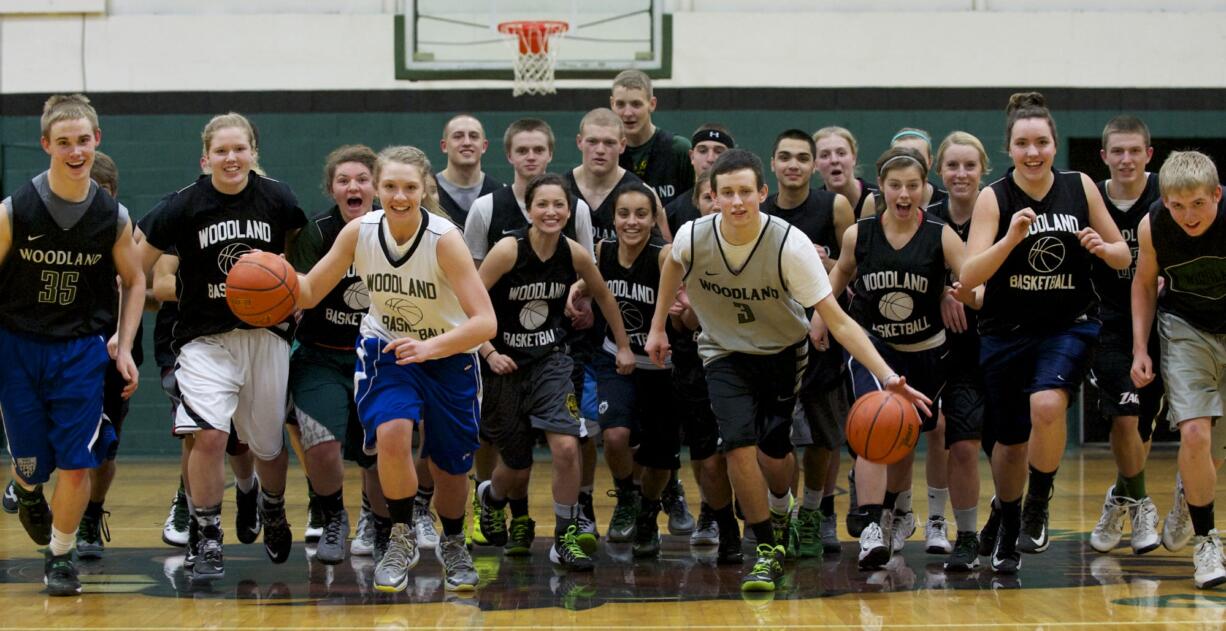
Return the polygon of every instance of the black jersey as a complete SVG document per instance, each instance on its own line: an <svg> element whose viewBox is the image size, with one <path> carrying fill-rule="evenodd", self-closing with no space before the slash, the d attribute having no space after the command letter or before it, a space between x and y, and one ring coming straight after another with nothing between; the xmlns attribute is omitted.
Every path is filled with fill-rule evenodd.
<svg viewBox="0 0 1226 631"><path fill-rule="evenodd" d="M512 187L506 186L494 191L491 198L492 206L486 240L487 254L498 241L507 236L524 230L529 227L530 223L524 216L524 212L514 194ZM577 234L575 214L573 208L562 233L570 239L577 239Z"/></svg>
<svg viewBox="0 0 1226 631"><path fill-rule="evenodd" d="M619 157L619 165L645 182L656 192L663 204L667 205L680 194L681 190L692 185L695 177L693 167L688 158L689 141L657 127L646 148L627 148Z"/></svg>
<svg viewBox="0 0 1226 631"><path fill-rule="evenodd" d="M904 345L924 342L943 331L940 305L946 272L942 241L943 224L921 215L917 231L905 245L897 249L888 241L880 216L867 217L857 222L855 253L858 270L851 307L852 317L881 341L894 345Z"/></svg>
<svg viewBox="0 0 1226 631"><path fill-rule="evenodd" d="M687 222L700 218L702 213L694 204L692 199L693 189L690 189L675 198L665 206L666 221L672 235L676 235L681 226Z"/></svg>
<svg viewBox="0 0 1226 631"><path fill-rule="evenodd" d="M853 211L854 219L858 221L861 217L866 199L869 194L877 195L878 191L877 187L862 179L856 178L861 191L860 197L853 207ZM827 187L823 186L818 190L826 191Z"/></svg>
<svg viewBox="0 0 1226 631"><path fill-rule="evenodd" d="M551 353L565 350L566 322L564 311L569 288L577 280L568 239L560 239L553 255L546 261L539 260L530 242L527 229L516 233L517 256L514 265L489 291L498 323L498 332L492 343L498 352L508 356L521 368Z"/></svg>
<svg viewBox="0 0 1226 631"><path fill-rule="evenodd" d="M1143 193L1128 210L1122 210L1113 204L1108 196L1106 187L1108 180L1098 182L1097 186L1108 211L1130 249L1131 263L1127 269L1117 271L1095 256L1093 262L1093 283L1101 302L1104 324L1111 323L1130 331L1131 295L1131 283L1135 272L1136 258L1139 247L1137 234L1139 223L1149 212L1151 205L1160 198L1160 192L1157 173L1149 173Z"/></svg>
<svg viewBox="0 0 1226 631"><path fill-rule="evenodd" d="M119 207L113 198L99 187L87 210L73 226L66 230L57 224L32 183L27 181L11 197L11 245L7 256L0 268L0 325L11 331L51 339L69 339L87 336L108 334L115 321L118 302L115 267L112 253L118 233Z"/></svg>
<svg viewBox="0 0 1226 631"><path fill-rule="evenodd" d="M987 281L979 322L980 334L995 334L1045 332L1066 327L1080 320L1098 318L1097 299L1092 286L1090 271L1093 257L1080 243L1078 232L1089 224L1089 208L1080 172L1055 172L1052 186L1042 200L1034 200L1021 190L1013 180L1012 166L1004 177L990 185L1000 208L996 241L1007 233L1013 214L1029 206L1037 215L1027 235L1011 252L995 274Z"/></svg>
<svg viewBox="0 0 1226 631"><path fill-rule="evenodd" d="M226 332L238 328L246 328L229 309L225 297L225 281L230 268L243 254L256 249L276 253L283 253L287 234L303 226L306 218L291 190L284 184L252 172L244 190L233 196L216 191L207 175L174 194L163 210L151 218L146 233L149 244L164 251L174 246L180 259L176 289L179 305L179 317L174 329L175 350L196 337Z"/></svg>
<svg viewBox="0 0 1226 631"><path fill-rule="evenodd" d="M627 169L622 177L598 207L594 206L584 198L575 178L573 170L565 172L564 176L571 191L576 198L585 201L591 210L591 219L594 243L604 240L616 240L616 234L614 228L615 204L613 192L620 187L629 183L641 181L639 177Z"/></svg>
<svg viewBox="0 0 1226 631"><path fill-rule="evenodd" d="M370 298L365 285L351 263L345 275L333 289L313 308L304 311L296 332L296 338L302 343L337 349L352 349L359 334L359 326L370 305ZM307 273L330 250L346 223L337 207L333 206L330 210L315 217L303 230L294 245L294 250L289 254L291 262L299 272Z"/></svg>
<svg viewBox="0 0 1226 631"><path fill-rule="evenodd" d="M947 191L935 186L933 188L933 194L927 205L928 208L948 202L949 195Z"/></svg>
<svg viewBox="0 0 1226 631"><path fill-rule="evenodd" d="M965 307L964 311L968 328L961 333L956 333L946 330L951 342L951 352L955 358L964 358L973 365L978 365L978 311L969 307ZM948 197L937 203L929 206L925 212L932 219L941 221L955 232L964 244L968 241L971 222L970 217L964 223L956 223L950 214ZM946 280L951 286L954 279L951 271Z"/></svg>
<svg viewBox="0 0 1226 631"><path fill-rule="evenodd" d="M443 186L437 186L440 207L455 224L462 229L465 225L469 209L460 206L447 192ZM504 184L483 173L483 180L477 198L504 188Z"/></svg>
<svg viewBox="0 0 1226 631"><path fill-rule="evenodd" d="M154 358L156 365L160 368L168 368L175 366L176 354L172 349L174 324L177 320L178 306L177 301L163 301L156 313L153 332ZM149 225L157 214L163 211L168 201L174 197L175 193L171 193L162 197L147 214L137 222L137 226L143 233L147 234ZM178 256L173 246L163 252L164 256Z"/></svg>
<svg viewBox="0 0 1226 631"><path fill-rule="evenodd" d="M778 194L768 196L762 208L762 212L779 217L803 232L813 244L822 246L829 258L837 259L842 248L835 231L834 216L834 204L837 194L825 190L811 189L802 205L786 209L778 207Z"/></svg>
<svg viewBox="0 0 1226 631"><path fill-rule="evenodd" d="M659 243L648 243L629 267L622 267L618 255L619 245L617 241L603 241L600 247L599 269L610 291L618 304L631 349L644 367L651 364L644 349L656 305L656 294L660 278L659 258L662 247ZM611 329L605 327L605 348L615 348Z"/></svg>
<svg viewBox="0 0 1226 631"><path fill-rule="evenodd" d="M1219 202L1215 219L1205 232L1195 237L1190 236L1176 223L1160 199L1152 204L1149 211L1152 242L1160 272L1165 279L1166 289L1158 298L1158 310L1178 316L1199 329L1214 334L1226 334L1226 196Z"/></svg>

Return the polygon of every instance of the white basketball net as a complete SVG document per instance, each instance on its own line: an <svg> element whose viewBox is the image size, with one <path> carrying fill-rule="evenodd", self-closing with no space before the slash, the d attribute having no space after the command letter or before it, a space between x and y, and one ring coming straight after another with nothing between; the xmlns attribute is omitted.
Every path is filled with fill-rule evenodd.
<svg viewBox="0 0 1226 631"><path fill-rule="evenodd" d="M515 23L499 25L499 31L510 36L506 39L515 54L513 96L556 94L555 73L557 57L557 42L566 29L565 25L556 23L545 25Z"/></svg>

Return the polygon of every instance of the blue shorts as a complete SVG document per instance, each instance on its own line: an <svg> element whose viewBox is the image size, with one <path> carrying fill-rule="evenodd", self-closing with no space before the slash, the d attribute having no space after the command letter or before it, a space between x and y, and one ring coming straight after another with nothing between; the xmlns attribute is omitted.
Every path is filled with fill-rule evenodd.
<svg viewBox="0 0 1226 631"><path fill-rule="evenodd" d="M980 341L980 366L983 373L985 396L984 435L1006 446L1028 442L1031 428L1030 395L1044 390L1063 389L1068 391L1070 406L1089 369L1102 326L1096 321L1084 321L1054 332L1041 334L983 335Z"/></svg>
<svg viewBox="0 0 1226 631"><path fill-rule="evenodd" d="M54 469L74 470L96 468L105 457L115 440L113 429L103 422L104 375L109 358L105 341L100 335L64 340L40 340L0 329L0 398L0 407L11 456L19 476L29 484L46 482Z"/></svg>
<svg viewBox="0 0 1226 631"><path fill-rule="evenodd" d="M949 348L947 344L924 350L903 352L890 347L873 336L869 336L875 348L892 370L905 378L907 385L919 391L935 403L931 407L935 415L927 416L917 409L922 422L922 430L926 432L935 429L937 405L946 384L948 370ZM857 399L870 392L882 390L882 385L873 374L856 359L849 356L848 363L851 376L853 398Z"/></svg>
<svg viewBox="0 0 1226 631"><path fill-rule="evenodd" d="M376 453L377 426L392 420L407 419L421 426L424 439L421 457L428 457L442 470L452 474L465 474L472 468L473 454L478 446L481 385L480 371L476 354L460 354L416 364L397 365L394 354L381 352L386 342L376 338L363 338L358 345L355 372L355 400L363 431L363 447L368 454Z"/></svg>

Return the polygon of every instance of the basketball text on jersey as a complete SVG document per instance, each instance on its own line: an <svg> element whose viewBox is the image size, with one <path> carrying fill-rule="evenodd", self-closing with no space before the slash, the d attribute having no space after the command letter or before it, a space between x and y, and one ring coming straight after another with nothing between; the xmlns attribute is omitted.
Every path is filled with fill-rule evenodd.
<svg viewBox="0 0 1226 631"><path fill-rule="evenodd" d="M61 250L35 250L27 248L18 248L19 256L24 260L32 263L39 264L69 266L92 266L98 264L102 259L102 254L93 254Z"/></svg>
<svg viewBox="0 0 1226 631"><path fill-rule="evenodd" d="M780 291L776 288L767 286L758 288L752 287L747 288L741 287L726 287L706 280L699 277L699 286L704 290L728 298L757 301L776 300L780 299Z"/></svg>
<svg viewBox="0 0 1226 631"><path fill-rule="evenodd" d="M355 311L348 312L330 307L325 308L324 317L328 322L343 326L359 326L364 314L362 310L368 309L370 305L369 293L363 280L356 280L345 291L343 298L347 306ZM346 272L344 280L352 279L358 276L355 265L351 265Z"/></svg>
<svg viewBox="0 0 1226 631"><path fill-rule="evenodd" d="M1061 266L1067 254L1065 244L1055 237L1045 236L1033 241L1026 259L1035 274L1014 274L1009 277L1009 287L1029 291L1034 291L1076 289L1073 273L1051 274ZM1039 214L1030 226L1028 234L1033 235L1054 232L1078 233L1081 229L1080 222L1074 214Z"/></svg>
<svg viewBox="0 0 1226 631"><path fill-rule="evenodd" d="M268 243L272 243L272 226L267 222L251 219L245 220L231 219L208 225L200 229L198 233L200 248L204 249L213 244L224 241L247 239L257 239Z"/></svg>

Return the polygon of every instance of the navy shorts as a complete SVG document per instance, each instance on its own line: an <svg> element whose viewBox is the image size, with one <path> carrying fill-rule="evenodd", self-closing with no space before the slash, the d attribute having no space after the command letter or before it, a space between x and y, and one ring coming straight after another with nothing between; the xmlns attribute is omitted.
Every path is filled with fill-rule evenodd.
<svg viewBox="0 0 1226 631"><path fill-rule="evenodd" d="M421 425L424 436L422 458L428 457L442 470L451 474L465 474L471 469L474 452L477 448L480 413L481 379L476 353L464 353L415 364L397 365L395 355L381 352L387 342L367 336L359 342L355 370L355 399L363 430L363 447L368 454L376 453L377 426L392 420L405 419Z"/></svg>
<svg viewBox="0 0 1226 631"><path fill-rule="evenodd" d="M982 335L980 341L980 364L983 374L986 404L984 432L996 442L1006 445L1022 444L1029 440L1031 422L1029 397L1032 393L1062 388L1068 392L1070 405L1089 369L1101 326L1097 321L1076 322L1065 329L1042 334Z"/></svg>
<svg viewBox="0 0 1226 631"><path fill-rule="evenodd" d="M680 465L681 431L678 414L675 408L677 399L670 369L651 369L637 368L628 375L617 374L614 357L606 353L599 353L592 361L597 380L599 425L602 431L620 426L631 430L631 443L639 445L634 455L635 462L643 466L659 469L677 469Z"/></svg>
<svg viewBox="0 0 1226 631"><path fill-rule="evenodd" d="M948 346L944 344L931 349L905 352L897 350L870 335L870 339L878 352L893 371L904 377L909 386L921 392L935 403L939 400L946 383L947 365L949 354ZM883 389L882 385L871 372L852 356L848 359L854 399L858 399L866 394ZM917 409L922 421L922 431L927 432L936 428L936 414L927 416Z"/></svg>
<svg viewBox="0 0 1226 631"><path fill-rule="evenodd" d="M0 329L0 399L0 407L9 450L18 474L26 483L37 484L47 481L55 469L76 470L96 468L110 451L115 438L109 423L103 423L104 376L109 357L104 339L99 335L63 340L38 339Z"/></svg>
<svg viewBox="0 0 1226 631"><path fill-rule="evenodd" d="M1149 354L1153 362L1156 378L1144 388L1137 389L1131 381L1132 339L1130 322L1122 321L1103 325L1099 339L1099 345L1095 353L1090 378L1099 390L1099 404L1104 423L1110 425L1114 417L1125 416L1138 417L1138 430L1142 441L1148 441L1152 435L1160 409L1163 405L1164 387L1159 368L1160 359L1159 337L1156 331L1152 332L1149 341Z"/></svg>

